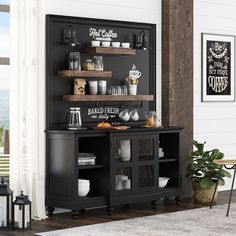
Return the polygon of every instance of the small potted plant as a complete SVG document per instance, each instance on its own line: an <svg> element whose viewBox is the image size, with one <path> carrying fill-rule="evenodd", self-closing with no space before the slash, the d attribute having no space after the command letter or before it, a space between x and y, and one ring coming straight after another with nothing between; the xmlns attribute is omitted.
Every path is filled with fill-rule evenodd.
<svg viewBox="0 0 236 236"><path fill-rule="evenodd" d="M129 94L132 95L136 95L137 93L137 85L139 84L139 80L138 79L133 77L129 75L130 76L128 76L125 78L129 85Z"/></svg>
<svg viewBox="0 0 236 236"><path fill-rule="evenodd" d="M210 203L213 195L214 190L218 178L218 184L222 186L225 184L224 177L231 177L231 174L227 171L223 169L220 171L220 165L214 163L214 160L221 159L224 157L224 154L217 149L213 149L209 151L204 151L204 146L206 142L202 143L198 143L197 141L193 140L192 142L196 149L186 158L192 162L188 164L186 168L186 178L192 182L194 193L193 197L196 202L203 203ZM217 197L217 191L214 200L215 201Z"/></svg>

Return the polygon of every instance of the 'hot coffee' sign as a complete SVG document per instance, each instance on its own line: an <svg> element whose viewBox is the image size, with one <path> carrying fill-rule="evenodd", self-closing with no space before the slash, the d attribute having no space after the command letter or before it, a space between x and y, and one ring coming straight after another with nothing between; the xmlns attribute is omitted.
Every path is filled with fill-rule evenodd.
<svg viewBox="0 0 236 236"><path fill-rule="evenodd" d="M114 30L112 29L108 30L104 28L96 29L98 28L89 28L89 36L92 37L97 40L104 40L111 41L113 39L118 37L118 33L114 32Z"/></svg>

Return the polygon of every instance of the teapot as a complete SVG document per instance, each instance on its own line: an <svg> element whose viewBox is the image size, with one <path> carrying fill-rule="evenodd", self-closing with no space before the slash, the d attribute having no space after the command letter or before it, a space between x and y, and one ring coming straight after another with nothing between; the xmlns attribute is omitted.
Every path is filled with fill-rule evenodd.
<svg viewBox="0 0 236 236"><path fill-rule="evenodd" d="M160 126L160 121L158 117L157 116L156 112L154 111L148 111L146 114L146 126L151 127L156 127Z"/></svg>
<svg viewBox="0 0 236 236"><path fill-rule="evenodd" d="M131 158L131 149L130 140L122 140L121 142L120 140L120 145L119 154L121 158L122 161L129 161Z"/></svg>

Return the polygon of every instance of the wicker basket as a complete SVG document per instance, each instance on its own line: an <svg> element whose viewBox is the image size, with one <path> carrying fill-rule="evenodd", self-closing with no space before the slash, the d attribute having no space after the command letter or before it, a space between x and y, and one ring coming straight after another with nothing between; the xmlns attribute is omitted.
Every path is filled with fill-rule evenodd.
<svg viewBox="0 0 236 236"><path fill-rule="evenodd" d="M192 185L193 187L194 193L193 197L196 202L201 203L210 203L212 199L213 196L216 183L214 183L214 184L211 188L207 189L203 189L198 181L192 181ZM215 195L213 202L216 202L218 193L217 189ZM218 190L218 185L217 188Z"/></svg>

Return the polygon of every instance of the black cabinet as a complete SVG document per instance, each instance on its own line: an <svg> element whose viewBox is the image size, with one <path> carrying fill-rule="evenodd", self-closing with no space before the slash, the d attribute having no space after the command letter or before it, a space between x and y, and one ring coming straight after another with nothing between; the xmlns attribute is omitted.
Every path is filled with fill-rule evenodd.
<svg viewBox="0 0 236 236"><path fill-rule="evenodd" d="M106 204L109 182L109 169L108 146L106 135L104 132L87 132L59 131L52 130L47 132L47 138L46 181L46 204L49 208L54 207L59 207L69 209L76 211L89 207L105 206ZM87 166L78 166L78 152L93 152L96 156L96 164ZM78 179L90 179L90 189L89 194L85 197L78 197Z"/></svg>
<svg viewBox="0 0 236 236"><path fill-rule="evenodd" d="M78 211L82 209L92 207L107 206L110 214L115 205L129 204L137 202L150 201L154 204L161 198L177 197L182 195L182 187L181 178L182 172L181 167L182 163L181 158L181 146L180 137L181 127L167 127L154 129L142 128L134 128L123 131L96 131L92 130L82 131L67 131L53 130L47 131L47 179L46 204L50 209L53 207L59 207ZM96 157L96 165L78 166L78 153L85 152L93 153ZM86 197L78 197L78 179L88 179L90 182L90 191ZM159 177L169 178L168 184L164 187L159 186ZM165 155L159 156L160 147Z"/></svg>

